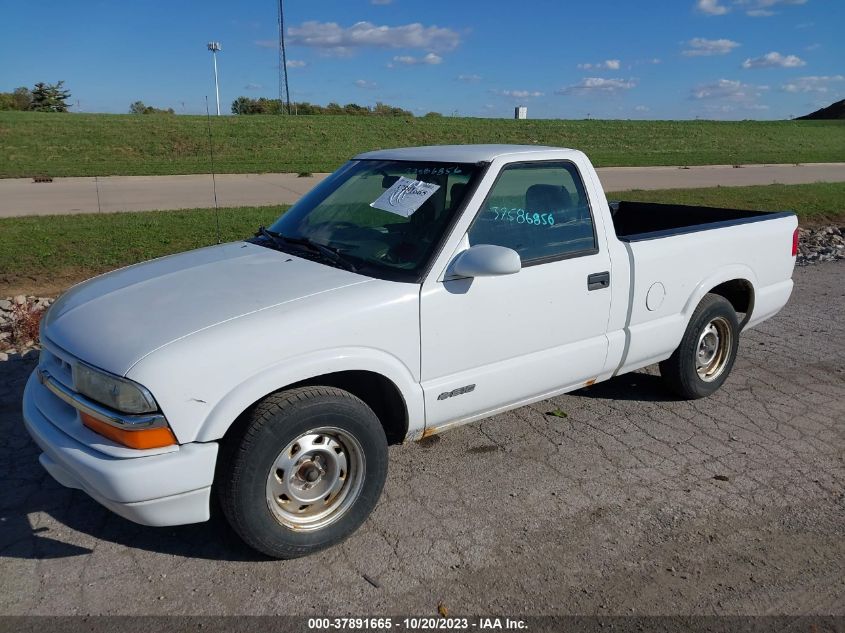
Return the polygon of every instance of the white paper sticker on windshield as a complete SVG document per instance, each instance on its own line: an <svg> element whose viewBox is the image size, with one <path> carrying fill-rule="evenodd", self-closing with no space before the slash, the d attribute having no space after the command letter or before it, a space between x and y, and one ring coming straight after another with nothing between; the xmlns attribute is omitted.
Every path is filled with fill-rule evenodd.
<svg viewBox="0 0 845 633"><path fill-rule="evenodd" d="M405 177L401 177L378 198L370 204L371 207L397 214L403 217L409 217L420 208L425 201L439 189L440 185L410 179Z"/></svg>

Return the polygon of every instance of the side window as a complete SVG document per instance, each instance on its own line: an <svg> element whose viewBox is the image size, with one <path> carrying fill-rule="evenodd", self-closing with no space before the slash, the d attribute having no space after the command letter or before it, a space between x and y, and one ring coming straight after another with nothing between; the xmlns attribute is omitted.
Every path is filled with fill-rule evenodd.
<svg viewBox="0 0 845 633"><path fill-rule="evenodd" d="M468 234L470 244L492 244L508 247L518 252L524 264L537 260L596 252L596 243L592 219L584 185L575 165L569 162L520 163L507 166L502 172L479 212Z"/></svg>

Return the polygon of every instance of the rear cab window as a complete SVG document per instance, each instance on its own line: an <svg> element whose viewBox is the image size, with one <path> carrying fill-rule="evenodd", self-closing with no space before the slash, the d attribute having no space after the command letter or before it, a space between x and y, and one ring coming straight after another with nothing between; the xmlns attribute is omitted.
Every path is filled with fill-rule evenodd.
<svg viewBox="0 0 845 633"><path fill-rule="evenodd" d="M512 163L503 168L468 233L470 244L492 244L514 249L520 256L524 266L560 259L598 253L593 220L586 190L576 166L570 161Z"/></svg>

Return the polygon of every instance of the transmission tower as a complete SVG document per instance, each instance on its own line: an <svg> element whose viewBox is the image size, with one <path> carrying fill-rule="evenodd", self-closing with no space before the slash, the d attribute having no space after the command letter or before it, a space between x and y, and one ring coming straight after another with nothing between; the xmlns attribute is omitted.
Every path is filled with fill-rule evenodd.
<svg viewBox="0 0 845 633"><path fill-rule="evenodd" d="M291 107L287 71L286 54L284 36L285 28L284 23L283 0L278 0L278 23L279 45L279 102L285 104L287 114L291 114Z"/></svg>

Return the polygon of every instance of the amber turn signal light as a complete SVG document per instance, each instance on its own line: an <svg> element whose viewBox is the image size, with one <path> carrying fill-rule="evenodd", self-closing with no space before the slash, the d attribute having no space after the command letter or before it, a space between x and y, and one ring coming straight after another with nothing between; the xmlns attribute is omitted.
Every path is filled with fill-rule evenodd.
<svg viewBox="0 0 845 633"><path fill-rule="evenodd" d="M146 449L159 448L176 444L176 439L169 427L161 427L148 429L130 430L121 429L101 421L86 413L80 411L80 418L85 426L95 432L122 445L135 449Z"/></svg>

